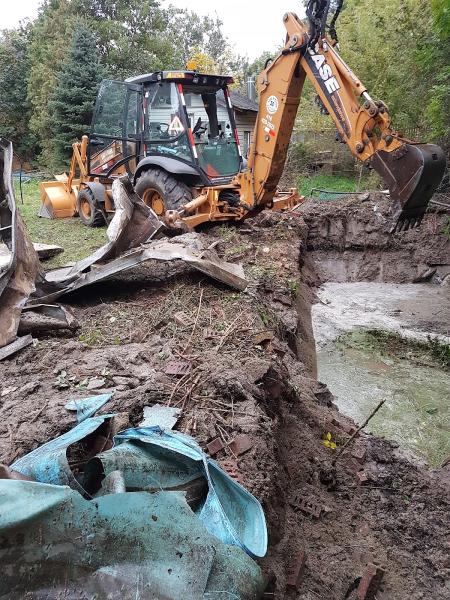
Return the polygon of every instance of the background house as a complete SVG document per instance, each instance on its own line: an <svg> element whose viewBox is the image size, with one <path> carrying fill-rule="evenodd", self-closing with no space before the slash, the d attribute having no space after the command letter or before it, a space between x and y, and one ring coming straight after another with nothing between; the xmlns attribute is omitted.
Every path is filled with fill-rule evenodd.
<svg viewBox="0 0 450 600"><path fill-rule="evenodd" d="M243 154L247 156L248 151L252 138L258 111L258 106L257 102L244 95L231 90L230 95L233 107L236 124L240 141Z"/></svg>

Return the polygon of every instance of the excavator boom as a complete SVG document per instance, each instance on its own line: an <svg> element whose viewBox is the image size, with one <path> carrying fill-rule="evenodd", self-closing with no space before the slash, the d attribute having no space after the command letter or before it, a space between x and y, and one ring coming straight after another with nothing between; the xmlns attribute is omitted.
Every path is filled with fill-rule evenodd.
<svg viewBox="0 0 450 600"><path fill-rule="evenodd" d="M429 202L441 180L445 169L445 155L440 147L430 144L416 144L403 139L393 130L388 109L383 102L373 100L365 87L341 58L336 49L336 41L323 34L326 13L319 13L329 2L309 2L308 20L303 22L293 13L286 13L283 19L287 31L286 44L282 51L263 71L258 78L257 85L260 96L260 106L248 166L252 175L254 210L271 204L285 164L290 137L294 124L305 79L310 80L324 108L330 115L335 124L341 140L346 143L355 157L373 167L380 175L389 189L393 208L394 229L405 229L420 224ZM236 177L247 196L250 191L248 173Z"/></svg>

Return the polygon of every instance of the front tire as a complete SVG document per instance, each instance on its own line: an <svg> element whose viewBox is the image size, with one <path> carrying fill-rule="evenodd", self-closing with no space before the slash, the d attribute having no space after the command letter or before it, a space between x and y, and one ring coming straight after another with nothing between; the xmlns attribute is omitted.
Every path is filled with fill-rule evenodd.
<svg viewBox="0 0 450 600"><path fill-rule="evenodd" d="M103 214L99 209L93 193L89 188L84 188L79 191L77 198L77 210L81 220L86 226L93 227L99 227L105 225L105 220Z"/></svg>
<svg viewBox="0 0 450 600"><path fill-rule="evenodd" d="M175 178L173 175L161 169L149 169L141 174L137 180L135 186L135 191L148 206L159 216L163 216L167 210L177 210L183 205L192 200L192 193L189 187L184 183Z"/></svg>

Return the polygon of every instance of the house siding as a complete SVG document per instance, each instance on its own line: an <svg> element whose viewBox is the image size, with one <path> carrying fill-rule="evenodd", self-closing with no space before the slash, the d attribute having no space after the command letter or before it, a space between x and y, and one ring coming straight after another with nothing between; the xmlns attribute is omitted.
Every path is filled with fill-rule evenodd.
<svg viewBox="0 0 450 600"><path fill-rule="evenodd" d="M236 125L240 142L243 153L245 153L244 143L245 137L245 131L250 131L250 138L253 142L253 132L256 120L257 113L251 112L246 113L242 113L235 111L235 115Z"/></svg>

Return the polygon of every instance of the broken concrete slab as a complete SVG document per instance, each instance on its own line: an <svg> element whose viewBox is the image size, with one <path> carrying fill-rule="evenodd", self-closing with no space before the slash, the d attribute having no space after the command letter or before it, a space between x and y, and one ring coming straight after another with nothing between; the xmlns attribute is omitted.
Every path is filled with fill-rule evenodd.
<svg viewBox="0 0 450 600"><path fill-rule="evenodd" d="M54 257L63 252L64 252L64 248L58 245L33 242L33 246L40 260L47 260Z"/></svg>
<svg viewBox="0 0 450 600"><path fill-rule="evenodd" d="M107 381L103 378L93 378L91 379L90 379L86 387L87 390L94 390L99 389L105 387Z"/></svg>
<svg viewBox="0 0 450 600"><path fill-rule="evenodd" d="M24 307L20 319L18 331L19 334L40 332L56 330L67 329L74 331L79 328L79 324L73 313L69 308L57 305L41 304L30 307Z"/></svg>
<svg viewBox="0 0 450 600"><path fill-rule="evenodd" d="M143 419L139 427L147 427L158 426L162 429L167 430L171 430L176 424L181 414L181 409L173 407L156 404L150 407L146 406L143 410Z"/></svg>

